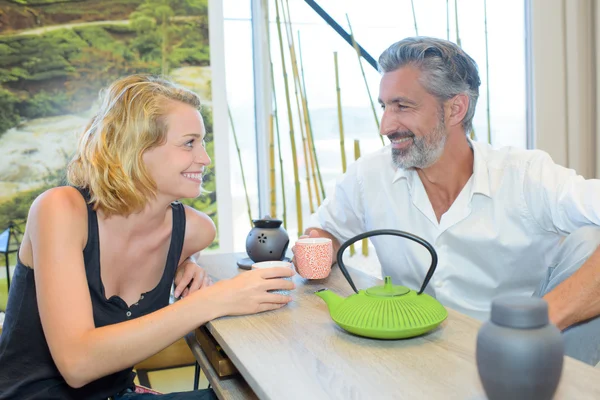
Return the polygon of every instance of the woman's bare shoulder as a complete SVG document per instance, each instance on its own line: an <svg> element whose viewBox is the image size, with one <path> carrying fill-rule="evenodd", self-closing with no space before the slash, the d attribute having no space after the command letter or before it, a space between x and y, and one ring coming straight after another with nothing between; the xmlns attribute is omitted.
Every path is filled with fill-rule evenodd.
<svg viewBox="0 0 600 400"><path fill-rule="evenodd" d="M46 214L59 214L63 216L70 215L74 217L79 217L87 214L87 206L85 200L81 194L76 188L68 186L63 186L50 189L44 192L37 197L32 204L30 210L30 218L33 216L43 216Z"/></svg>
<svg viewBox="0 0 600 400"><path fill-rule="evenodd" d="M60 239L72 244L79 243L84 247L87 240L87 206L85 200L76 188L65 186L50 189L42 193L35 199L30 208L22 245L19 254L24 264L33 267L33 246L44 241Z"/></svg>
<svg viewBox="0 0 600 400"><path fill-rule="evenodd" d="M193 208L188 206L184 206L186 218L186 229L183 254L186 258L206 248L214 241L216 234L216 228L214 223L208 215Z"/></svg>

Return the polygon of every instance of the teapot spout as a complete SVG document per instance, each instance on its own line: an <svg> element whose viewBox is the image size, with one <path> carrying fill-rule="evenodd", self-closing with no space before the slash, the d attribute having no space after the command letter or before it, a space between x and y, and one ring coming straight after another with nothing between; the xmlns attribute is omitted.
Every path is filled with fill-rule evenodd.
<svg viewBox="0 0 600 400"><path fill-rule="evenodd" d="M330 314L336 309L338 305L342 303L346 299L327 289L322 289L314 293L319 297L324 300L324 301L328 307Z"/></svg>

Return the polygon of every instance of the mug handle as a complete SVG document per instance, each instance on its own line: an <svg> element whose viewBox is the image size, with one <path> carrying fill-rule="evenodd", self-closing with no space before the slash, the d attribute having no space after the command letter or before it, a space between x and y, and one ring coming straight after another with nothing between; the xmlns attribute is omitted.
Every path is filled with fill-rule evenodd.
<svg viewBox="0 0 600 400"><path fill-rule="evenodd" d="M428 284L434 273L436 268L438 259L436 251L430 243L420 237L404 231L388 229L380 229L366 232L355 236L342 244L337 254L337 262L344 276L354 291L358 294L358 291L348 271L343 262L343 252L351 245L359 240L374 236L385 235L400 236L420 244L428 250L432 259L431 264L420 289L418 295L422 294Z"/></svg>

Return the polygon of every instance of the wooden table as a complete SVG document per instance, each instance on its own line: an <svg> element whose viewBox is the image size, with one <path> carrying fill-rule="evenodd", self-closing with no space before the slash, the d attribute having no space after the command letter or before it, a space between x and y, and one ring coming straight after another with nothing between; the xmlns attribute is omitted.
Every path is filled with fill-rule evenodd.
<svg viewBox="0 0 600 400"><path fill-rule="evenodd" d="M344 296L354 293L335 266L329 278L319 281L307 281L296 274L294 281L297 287L292 295L295 301L279 310L248 316L220 318L207 324L208 329L234 363L243 377L220 381L214 376L209 379L221 399L234 398L287 399L485 399L475 363L475 344L480 322L450 309L447 320L435 330L418 338L386 341L357 337L345 332L332 321L325 303L313 293L324 286ZM600 370L566 356L561 380L555 399L600 399ZM215 281L230 278L245 272L237 267L236 262L243 254L202 255L199 261ZM358 288L366 288L382 282L353 269L351 273ZM192 333L186 337L202 367L207 364Z"/></svg>

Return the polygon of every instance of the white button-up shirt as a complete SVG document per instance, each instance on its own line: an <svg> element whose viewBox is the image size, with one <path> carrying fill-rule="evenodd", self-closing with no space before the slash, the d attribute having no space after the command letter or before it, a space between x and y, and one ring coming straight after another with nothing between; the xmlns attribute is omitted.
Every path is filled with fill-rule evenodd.
<svg viewBox="0 0 600 400"><path fill-rule="evenodd" d="M438 221L423 185L415 170L397 168L393 165L389 146L363 157L351 165L336 185L334 193L327 198L309 222L309 226L324 229L343 242L358 234L377 229L395 229L412 233L430 242L436 250L439 258L437 269L426 291L448 307L480 319L488 318L491 300L496 296L510 294L530 296L545 276L562 238L579 227L591 224L600 225L600 180L586 180L571 170L554 164L549 155L541 151L512 148L493 149L487 144L471 142L474 153L474 172L448 211ZM420 288L431 262L429 252L417 243L396 236L378 236L371 239L382 267L382 276L392 276L393 282L416 290Z"/></svg>

